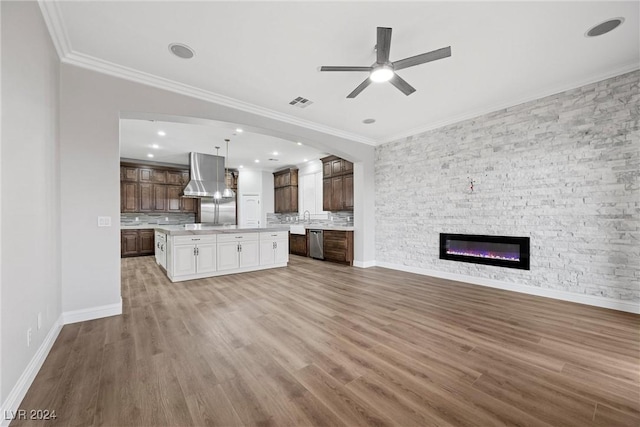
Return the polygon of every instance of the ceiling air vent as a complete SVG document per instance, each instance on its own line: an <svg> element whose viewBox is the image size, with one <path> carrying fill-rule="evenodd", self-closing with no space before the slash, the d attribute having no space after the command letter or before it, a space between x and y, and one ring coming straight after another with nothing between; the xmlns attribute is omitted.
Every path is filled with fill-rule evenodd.
<svg viewBox="0 0 640 427"><path fill-rule="evenodd" d="M269 158L268 161L280 161L278 159L274 158Z"/></svg>
<svg viewBox="0 0 640 427"><path fill-rule="evenodd" d="M289 102L289 104L295 106L299 108L305 108L312 104L314 102L302 97L298 97Z"/></svg>

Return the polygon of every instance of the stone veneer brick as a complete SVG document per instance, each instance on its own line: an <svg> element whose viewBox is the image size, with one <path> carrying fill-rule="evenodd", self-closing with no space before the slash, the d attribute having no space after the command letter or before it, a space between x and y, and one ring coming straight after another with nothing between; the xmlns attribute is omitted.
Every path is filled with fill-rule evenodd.
<svg viewBox="0 0 640 427"><path fill-rule="evenodd" d="M376 148L375 178L376 196L376 260L383 262L532 286L629 301L640 301L640 97L639 92L640 70L599 82L381 145ZM531 270L527 271L439 260L439 232L531 237ZM469 192L469 178L475 181L474 193Z"/></svg>

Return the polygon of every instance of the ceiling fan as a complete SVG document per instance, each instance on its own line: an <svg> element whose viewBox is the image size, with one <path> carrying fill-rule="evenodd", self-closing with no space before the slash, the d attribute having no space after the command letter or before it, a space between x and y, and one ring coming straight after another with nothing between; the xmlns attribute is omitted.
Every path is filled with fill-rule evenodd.
<svg viewBox="0 0 640 427"><path fill-rule="evenodd" d="M451 56L451 48L450 46L400 60L393 62L389 61L390 46L392 29L384 27L377 27L377 42L376 46L377 58L376 62L370 66L321 66L319 71L349 71L370 72L369 77L365 80L348 95L347 98L354 98L373 82L383 82L388 81L407 96L416 91L410 84L396 74L396 71Z"/></svg>

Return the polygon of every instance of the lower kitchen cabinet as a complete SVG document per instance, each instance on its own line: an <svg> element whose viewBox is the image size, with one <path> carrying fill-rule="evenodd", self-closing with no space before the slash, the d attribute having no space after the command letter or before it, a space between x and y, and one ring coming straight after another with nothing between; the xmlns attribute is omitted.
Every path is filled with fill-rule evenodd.
<svg viewBox="0 0 640 427"><path fill-rule="evenodd" d="M122 230L121 233L121 257L134 256L138 256L139 237L138 230Z"/></svg>
<svg viewBox="0 0 640 427"><path fill-rule="evenodd" d="M150 229L146 229L142 230L121 230L121 257L152 255L155 253L154 234L154 230Z"/></svg>
<svg viewBox="0 0 640 427"><path fill-rule="evenodd" d="M196 234L179 236L172 236L166 233L166 273L170 280L174 282L280 267L286 266L289 258L288 245L288 231L279 230L270 232L264 232L252 231L241 233ZM162 242L160 236L157 241ZM160 251L160 260L163 255Z"/></svg>
<svg viewBox="0 0 640 427"><path fill-rule="evenodd" d="M324 260L352 265L353 261L353 231L325 230L323 234Z"/></svg>
<svg viewBox="0 0 640 427"><path fill-rule="evenodd" d="M155 248L154 244L155 236L153 229L146 229L144 230L139 230L139 240L140 244L139 249L139 255L151 255L155 253Z"/></svg>
<svg viewBox="0 0 640 427"><path fill-rule="evenodd" d="M290 242L289 247L291 255L292 254L303 256L307 256L307 235L290 234Z"/></svg>
<svg viewBox="0 0 640 427"><path fill-rule="evenodd" d="M288 242L288 231L281 231L279 232L268 232L260 233L260 265L269 265L286 263L288 260L289 247Z"/></svg>
<svg viewBox="0 0 640 427"><path fill-rule="evenodd" d="M218 271L229 270L257 266L260 264L259 241L258 233L239 233L237 234L222 234L218 236Z"/></svg>
<svg viewBox="0 0 640 427"><path fill-rule="evenodd" d="M194 237L188 236L180 236L175 238L170 257L172 264L172 274L175 276L181 276L208 273L216 271L217 264L216 235L211 236Z"/></svg>

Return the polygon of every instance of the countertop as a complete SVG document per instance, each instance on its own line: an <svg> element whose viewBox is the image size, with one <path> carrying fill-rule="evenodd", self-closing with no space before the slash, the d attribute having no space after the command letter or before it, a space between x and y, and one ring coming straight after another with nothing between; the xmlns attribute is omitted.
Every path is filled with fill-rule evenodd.
<svg viewBox="0 0 640 427"><path fill-rule="evenodd" d="M175 224L156 224L138 223L140 224L126 225L121 225L120 228L122 230L128 230L147 229L154 229L158 227L160 227L171 226Z"/></svg>
<svg viewBox="0 0 640 427"><path fill-rule="evenodd" d="M158 231L174 236L188 235L211 234L229 233L250 232L290 231L289 225L274 225L263 227L245 227L234 225L219 226L200 224L185 224L183 225L157 225L153 228Z"/></svg>

